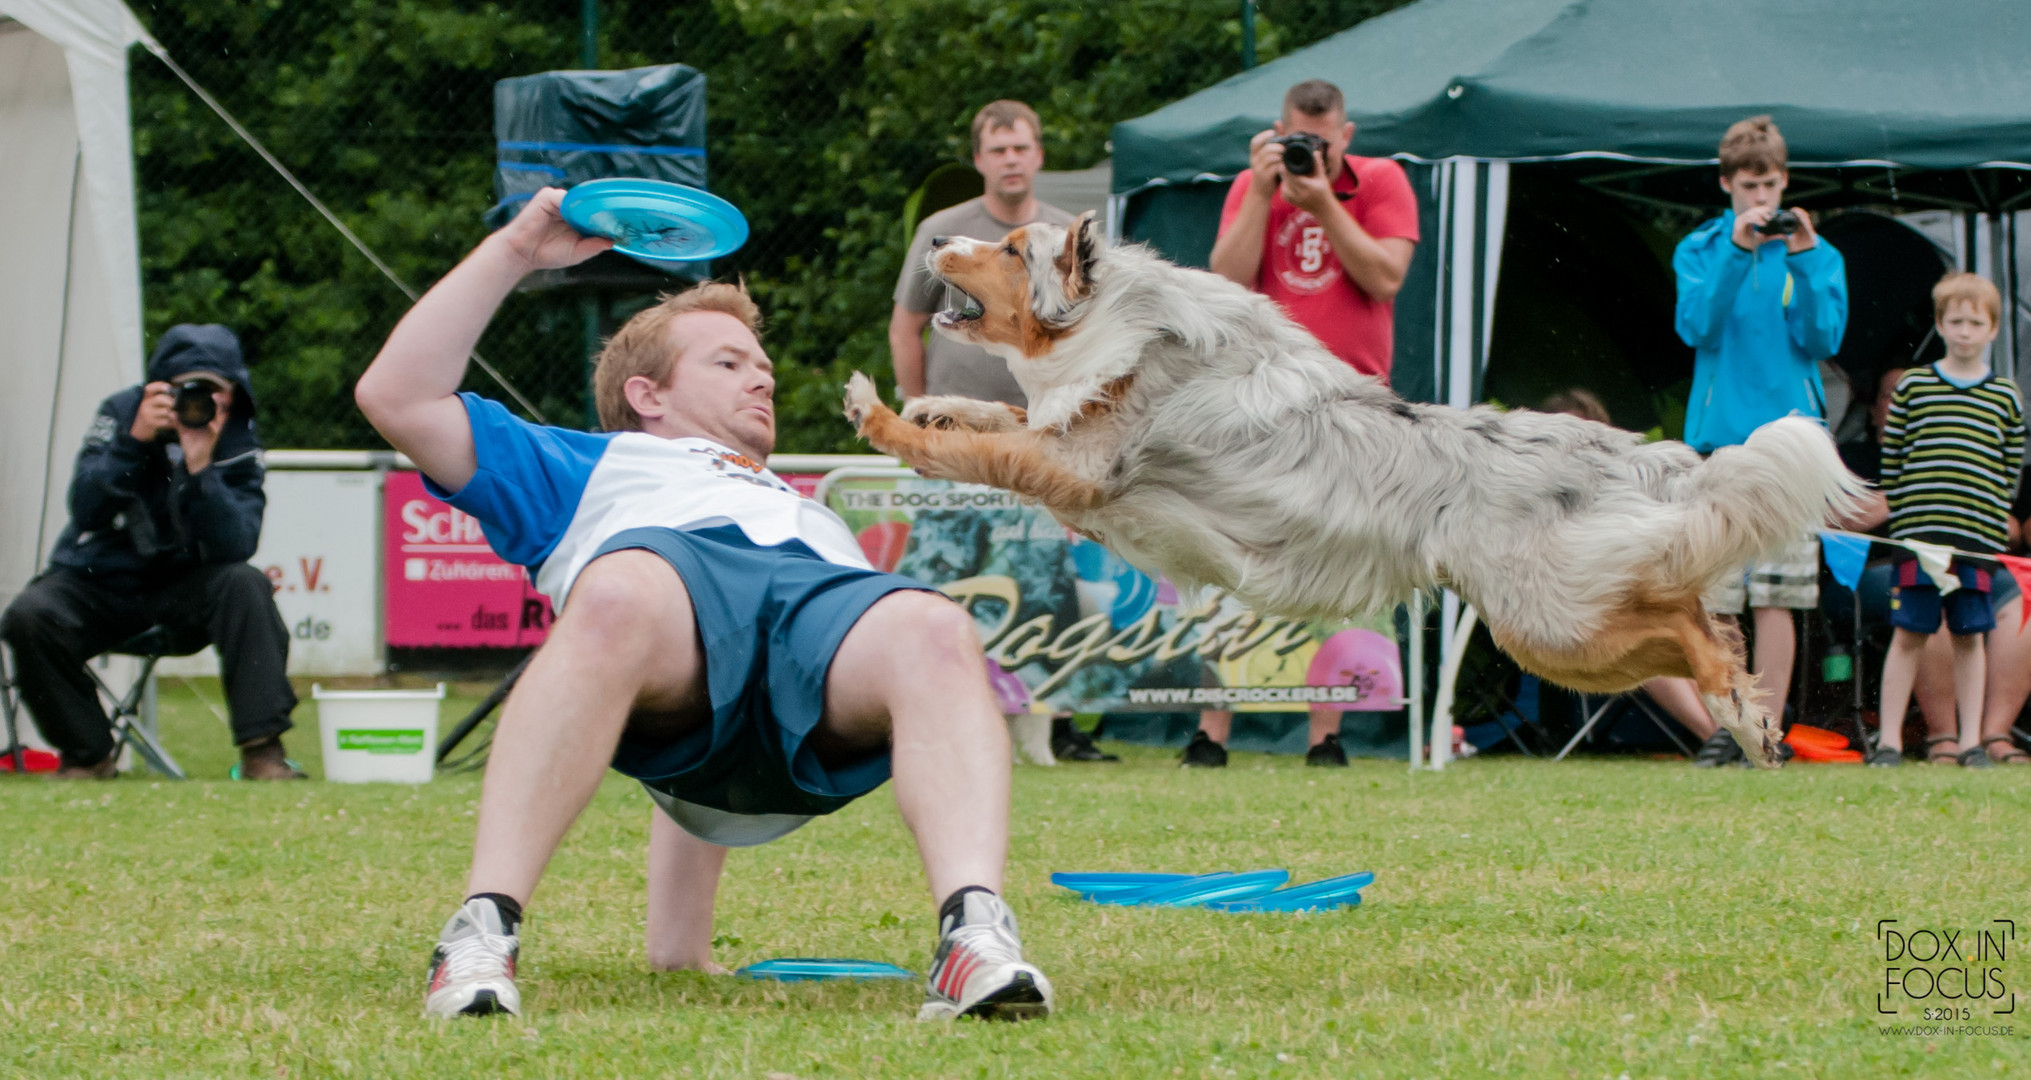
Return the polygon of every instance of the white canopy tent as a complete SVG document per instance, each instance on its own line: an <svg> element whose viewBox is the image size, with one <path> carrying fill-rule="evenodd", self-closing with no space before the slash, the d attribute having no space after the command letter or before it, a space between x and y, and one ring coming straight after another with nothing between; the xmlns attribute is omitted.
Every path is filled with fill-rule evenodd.
<svg viewBox="0 0 2031 1080"><path fill-rule="evenodd" d="M121 0L0 0L0 253L0 384L8 389L0 398L0 606L11 600L42 565L67 519L66 495L75 453L102 397L139 380L143 371L141 298L125 51L147 35Z"/></svg>

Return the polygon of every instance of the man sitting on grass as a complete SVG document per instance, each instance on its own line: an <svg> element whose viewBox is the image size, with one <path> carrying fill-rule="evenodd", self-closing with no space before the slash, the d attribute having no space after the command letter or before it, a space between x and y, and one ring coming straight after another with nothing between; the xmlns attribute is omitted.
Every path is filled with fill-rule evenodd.
<svg viewBox="0 0 2031 1080"><path fill-rule="evenodd" d="M483 785L467 899L445 925L432 962L424 1012L435 1017L521 1011L515 975L522 911L563 835L592 798L608 765L641 781L657 804L648 849L647 949L652 968L711 970L712 906L727 848L770 841L875 789L894 772L898 809L914 836L941 914L922 1018L1043 1016L1050 1009L1050 982L1022 957L1014 916L999 897L1008 842L1010 747L970 615L915 581L872 570L845 524L763 467L775 439L772 365L758 340L759 310L740 286L704 284L635 315L605 347L594 377L603 434L532 425L484 397L457 393L470 352L504 298L532 270L574 265L611 245L580 236L559 217L560 191L546 188L508 226L486 240L407 313L356 388L357 403L379 432L417 463L435 493L479 520L496 552L529 568L561 614L502 711Z"/></svg>

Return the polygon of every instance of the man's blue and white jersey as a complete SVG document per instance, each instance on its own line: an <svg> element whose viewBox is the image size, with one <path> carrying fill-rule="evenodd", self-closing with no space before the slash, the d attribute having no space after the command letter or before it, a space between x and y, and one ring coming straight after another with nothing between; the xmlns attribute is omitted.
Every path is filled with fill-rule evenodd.
<svg viewBox="0 0 2031 1080"><path fill-rule="evenodd" d="M537 588L561 611L573 581L606 539L631 528L658 527L690 530L733 524L760 547L800 540L830 564L872 569L852 533L836 514L798 493L756 460L705 438L666 439L640 432L590 433L532 424L512 415L500 404L472 393L461 393L472 431L478 467L472 479L457 493L449 493L425 476L429 492L478 519L493 550L504 559L530 568Z"/></svg>

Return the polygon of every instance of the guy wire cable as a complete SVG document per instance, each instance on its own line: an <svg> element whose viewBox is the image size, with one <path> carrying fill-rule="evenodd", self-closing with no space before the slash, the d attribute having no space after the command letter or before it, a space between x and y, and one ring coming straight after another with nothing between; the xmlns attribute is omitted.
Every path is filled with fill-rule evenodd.
<svg viewBox="0 0 2031 1080"><path fill-rule="evenodd" d="M357 250L413 303L419 299L419 294L405 282L286 167L246 128L184 70L152 36L144 32L140 39L145 48L165 64L244 141L276 171ZM470 358L539 423L548 424L547 418L506 377L474 350Z"/></svg>

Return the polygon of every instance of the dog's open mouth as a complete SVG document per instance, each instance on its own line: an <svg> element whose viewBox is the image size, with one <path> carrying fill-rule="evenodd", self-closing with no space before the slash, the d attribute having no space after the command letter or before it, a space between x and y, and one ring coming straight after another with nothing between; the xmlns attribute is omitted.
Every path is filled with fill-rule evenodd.
<svg viewBox="0 0 2031 1080"><path fill-rule="evenodd" d="M977 298L954 285L947 283L945 308L937 313L935 319L939 326L949 328L979 320L984 314L984 304Z"/></svg>

